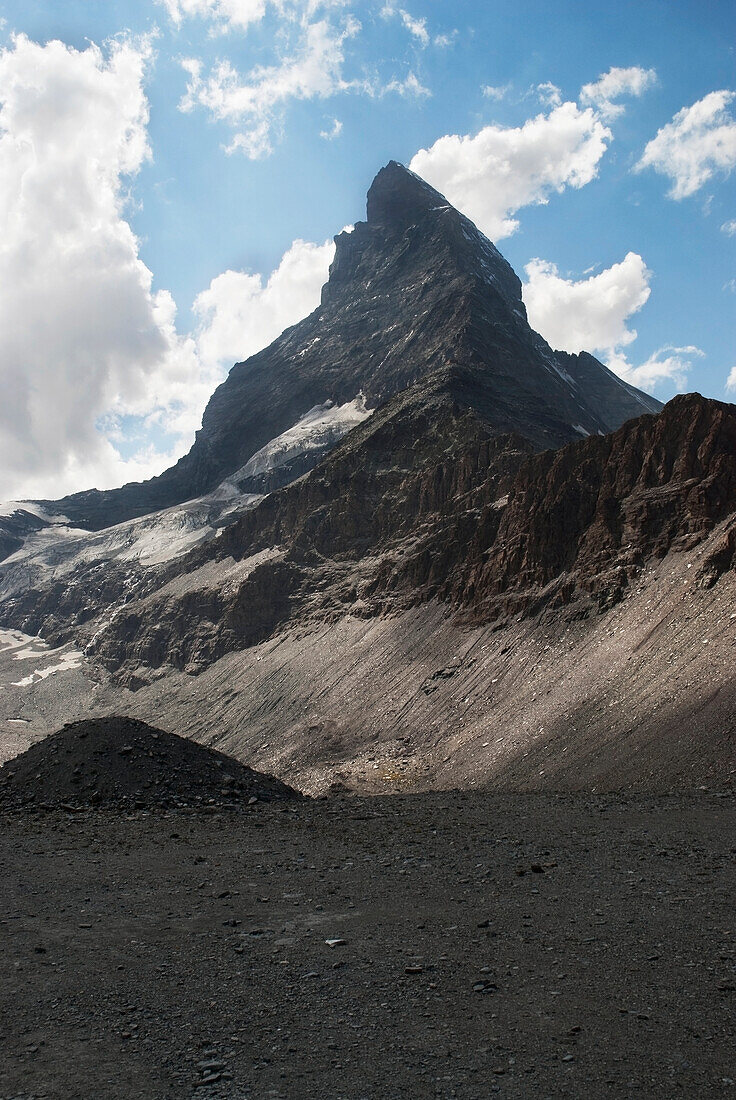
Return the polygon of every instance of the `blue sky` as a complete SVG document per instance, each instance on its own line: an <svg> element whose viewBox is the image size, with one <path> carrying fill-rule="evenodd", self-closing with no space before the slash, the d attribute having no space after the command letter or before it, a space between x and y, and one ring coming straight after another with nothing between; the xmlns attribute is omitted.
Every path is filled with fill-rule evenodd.
<svg viewBox="0 0 736 1100"><path fill-rule="evenodd" d="M684 388L728 400L727 379L736 365L736 8L732 2L523 0L512 3L399 0L370 5L346 0L77 0L64 2L4 2L0 76L0 193L6 252L0 287L0 371L8 398L0 415L0 459L7 479L0 496L45 495L142 477L157 471L188 448L208 394L233 362L256 350L316 305L335 232L363 216L365 192L379 167L393 157L419 170L495 239L523 280L531 321L554 346L591 350L625 376L665 399Z"/></svg>

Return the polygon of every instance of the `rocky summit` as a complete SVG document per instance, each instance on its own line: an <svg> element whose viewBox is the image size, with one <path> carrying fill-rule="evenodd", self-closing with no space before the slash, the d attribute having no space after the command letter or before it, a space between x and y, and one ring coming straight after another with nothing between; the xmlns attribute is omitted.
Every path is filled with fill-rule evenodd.
<svg viewBox="0 0 736 1100"><path fill-rule="evenodd" d="M554 351L528 325L519 279L492 243L439 193L401 165L393 161L378 173L367 195L367 219L335 237L336 253L319 308L264 350L236 365L208 403L194 446L172 469L142 485L132 484L110 492L89 491L56 502L53 508L81 527L97 529L208 493L229 477L243 491L272 490L315 465L330 445L323 440L289 455L283 466L252 462L268 445L296 427L308 411L328 407L350 412L379 409L399 393L408 393L416 409L442 405L474 415L485 430L494 434L516 432L538 451L618 427L624 420L662 407L655 399L625 384L590 355L572 356Z"/></svg>
<svg viewBox="0 0 736 1100"><path fill-rule="evenodd" d="M625 384L590 355L554 352L528 325L517 276L491 242L427 183L393 161L379 172L368 193L366 220L337 236L335 257L319 308L248 361L236 365L209 402L194 448L173 468L149 483L32 504L7 516L6 560L0 567L0 620L9 641L0 654L7 745L22 748L66 720L107 709L162 723L312 794L344 787L365 793L449 787L659 789L734 781L733 601L736 595L736 407L689 394L665 405ZM21 677L18 661L35 662Z"/></svg>

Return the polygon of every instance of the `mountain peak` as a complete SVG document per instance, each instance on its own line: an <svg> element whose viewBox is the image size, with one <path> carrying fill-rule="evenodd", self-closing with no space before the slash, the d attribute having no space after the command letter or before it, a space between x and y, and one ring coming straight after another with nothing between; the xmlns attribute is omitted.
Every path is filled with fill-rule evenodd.
<svg viewBox="0 0 736 1100"><path fill-rule="evenodd" d="M344 410L377 409L405 390L418 409L430 394L469 410L490 434L516 433L536 449L555 448L582 436L610 431L626 420L660 405L621 381L593 358L558 355L528 325L518 276L489 239L434 188L397 161L390 161L375 177L367 195L367 219L335 237L336 250L319 308L243 363L237 364L209 401L193 449L172 468L150 482L104 493L90 492L56 502L53 510L97 529L217 490L223 481L245 469L263 449L303 435L304 417L318 408ZM315 445L304 450L306 466L289 461L274 479L248 488L257 493L304 472L324 451Z"/></svg>
<svg viewBox="0 0 736 1100"><path fill-rule="evenodd" d="M397 161L392 160L378 172L368 192L367 199L367 220L370 225L393 226L399 230L416 221L429 210L448 204L445 198L425 181Z"/></svg>

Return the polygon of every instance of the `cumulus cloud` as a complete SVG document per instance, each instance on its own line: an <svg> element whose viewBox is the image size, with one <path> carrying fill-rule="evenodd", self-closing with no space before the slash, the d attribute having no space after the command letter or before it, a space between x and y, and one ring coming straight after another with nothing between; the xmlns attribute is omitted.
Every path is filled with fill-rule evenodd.
<svg viewBox="0 0 736 1100"><path fill-rule="evenodd" d="M277 269L265 281L261 275L229 270L213 279L209 287L195 298L194 308L200 322L197 338L198 350L203 362L211 369L215 370L244 359L267 346L286 328L309 314L319 304L321 288L326 281L336 246L331 240L319 245L296 239L284 255Z"/></svg>
<svg viewBox="0 0 736 1100"><path fill-rule="evenodd" d="M721 231L728 236L736 236L736 219L732 219L725 222L721 225Z"/></svg>
<svg viewBox="0 0 736 1100"><path fill-rule="evenodd" d="M623 352L614 352L607 358L607 366L626 381L648 392L654 392L660 384L667 383L679 392L686 390L689 371L693 368L693 358L703 358L705 353L695 346L669 347L659 349L638 367L632 364Z"/></svg>
<svg viewBox="0 0 736 1100"><path fill-rule="evenodd" d="M736 97L736 93L727 90L713 91L692 105L681 110L656 135L647 145L636 169L651 168L673 181L668 196L679 201L695 193L718 173L728 174L736 164L736 121L728 108Z"/></svg>
<svg viewBox="0 0 736 1100"><path fill-rule="evenodd" d="M621 262L587 278L577 281L561 276L555 265L536 258L525 266L527 280L522 290L531 325L555 348L573 353L584 350L601 354L608 367L628 382L650 392L666 381L679 390L684 389L693 358L702 356L703 352L694 346L661 348L640 365L631 363L624 350L636 339L637 331L629 326L629 319L642 308L649 298L651 274L640 255L630 251Z"/></svg>
<svg viewBox="0 0 736 1100"><path fill-rule="evenodd" d="M327 20L306 23L296 52L272 66L257 66L244 77L227 61L220 61L206 77L200 60L193 58L184 59L182 63L188 75L187 89L179 107L185 113L199 106L209 111L214 118L231 124L237 131L227 148L228 152L240 151L253 160L272 152L273 133L280 120L280 112L290 100L323 99L350 88L351 84L343 78L344 43L358 33L361 24L349 16L338 29Z"/></svg>
<svg viewBox="0 0 736 1100"><path fill-rule="evenodd" d="M163 436L176 436L177 446L193 432L214 380L200 369L193 342L176 335L174 302L166 291L153 291L151 274L139 257L137 240L125 218L125 190L149 154L147 139L148 107L142 84L151 52L150 41L117 40L104 51L93 44L81 52L54 41L41 46L19 35L0 54L0 365L3 399L0 403L0 468L4 472L0 496L49 495L94 484L106 485L156 472L170 457L147 450L125 463L109 438L95 428L98 421L125 416L154 418Z"/></svg>
<svg viewBox="0 0 736 1100"><path fill-rule="evenodd" d="M412 159L410 167L443 193L496 241L512 234L519 226L513 215L525 205L546 203L550 195L567 187L580 188L596 177L599 163L612 137L611 133L591 108L581 110L575 103L567 102L533 118L516 129L490 124L474 136L445 135L429 148L420 150Z"/></svg>
<svg viewBox="0 0 736 1100"><path fill-rule="evenodd" d="M581 102L595 107L604 118L613 119L624 113L624 107L615 101L625 95L638 97L654 84L657 78L655 70L635 66L626 68L613 67L596 81L583 85L580 95Z"/></svg>
<svg viewBox="0 0 736 1100"><path fill-rule="evenodd" d="M522 290L531 326L541 333L554 348L574 353L583 350L612 351L635 340L637 331L627 328L628 318L640 310L650 296L650 273L640 255L630 251L622 261L599 273L579 281L563 278L555 265L538 259L532 260L525 268L527 280Z"/></svg>
<svg viewBox="0 0 736 1100"><path fill-rule="evenodd" d="M730 392L736 392L736 365L731 370L728 376L725 389Z"/></svg>

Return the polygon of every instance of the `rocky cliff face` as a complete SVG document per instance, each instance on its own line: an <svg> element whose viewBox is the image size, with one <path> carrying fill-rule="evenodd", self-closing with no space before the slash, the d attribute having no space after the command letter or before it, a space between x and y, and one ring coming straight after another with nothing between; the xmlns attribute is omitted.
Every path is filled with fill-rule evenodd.
<svg viewBox="0 0 736 1100"><path fill-rule="evenodd" d="M625 384L590 356L573 357L554 352L528 325L518 277L491 242L429 185L393 161L375 179L368 194L367 219L336 238L336 254L319 308L264 350L236 366L211 398L192 451L158 479L108 492L89 491L66 498L53 506L78 526L97 529L207 493L242 468L271 441L292 429L309 410L330 402L341 408L360 398L368 409L380 408L398 394L414 386L418 398L434 392L475 414L489 433L517 433L538 450L562 445L587 433L608 432L630 418L661 407L657 401ZM326 451L317 449L290 469L295 477L315 465ZM261 485L247 484L248 491L261 491ZM266 488L286 483L277 477Z"/></svg>
<svg viewBox="0 0 736 1100"><path fill-rule="evenodd" d="M591 438L573 446L531 457L519 469L493 543L469 561L458 596L481 616L527 608L535 599L564 604L587 593L603 607L617 601L633 576L652 558L661 559L671 550L689 551L736 511L736 407L690 394L674 398L660 415L633 420L605 438Z"/></svg>
<svg viewBox="0 0 736 1100"><path fill-rule="evenodd" d="M396 612L438 598L469 623L497 622L558 607L583 617L616 604L647 563L675 550L691 550L723 523L723 536L702 566L703 583L712 585L733 562L735 542L729 521L736 517L736 407L690 395L674 399L659 416L644 416L606 437L592 437L556 451L534 454L520 437L483 437L466 412L448 407L421 425L423 431L407 438L401 398L349 436L313 473L271 497L224 531L222 536L169 567L166 581L126 604L106 629L96 633L87 650L129 684L138 684L168 666L196 673L227 653L259 643L281 629L307 626L348 615L367 617ZM16 607L16 623L48 630L54 611L35 596L25 606L35 615L52 615L41 623L24 619L22 605ZM417 408L410 402L412 428Z"/></svg>

